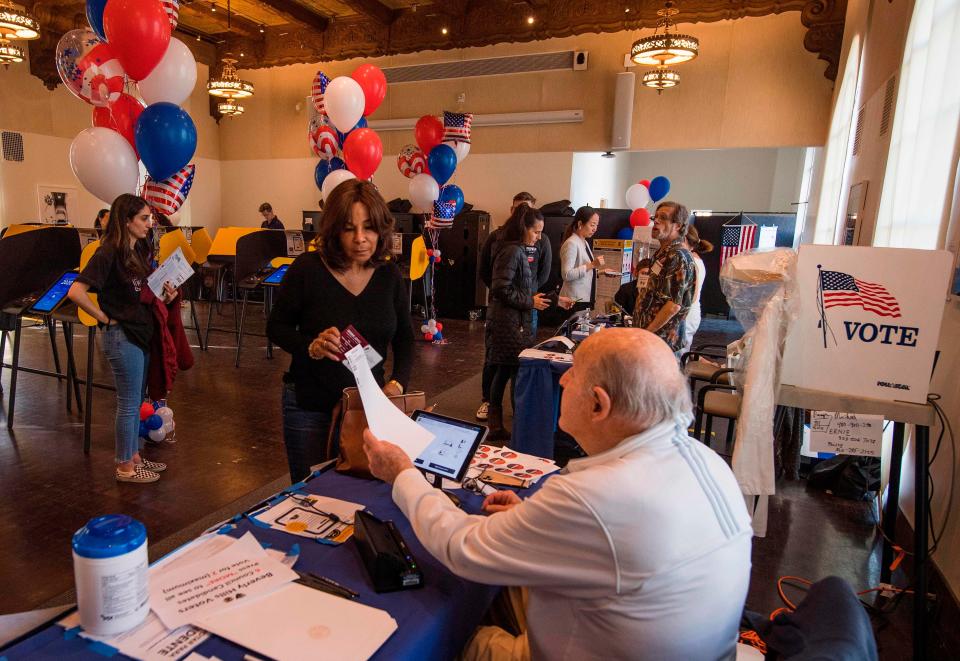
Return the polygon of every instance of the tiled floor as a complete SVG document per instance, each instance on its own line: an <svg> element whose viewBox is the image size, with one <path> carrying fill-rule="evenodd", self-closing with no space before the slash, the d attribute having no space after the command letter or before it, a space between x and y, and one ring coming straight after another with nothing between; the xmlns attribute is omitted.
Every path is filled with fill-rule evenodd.
<svg viewBox="0 0 960 661"><path fill-rule="evenodd" d="M113 393L104 390L96 393L91 455L82 454L80 415L65 412L65 384L49 378L20 374L14 430L5 428L9 370L4 370L0 383L5 388L0 435L0 615L40 607L73 587L69 541L71 534L93 515L121 511L146 522L152 542L162 540L284 475L286 465L280 433L279 384L288 359L278 350L273 360L265 359L263 338L246 337L240 368L234 368L233 337L214 333L209 352L195 352L197 366L179 376L170 402L177 420L178 443L157 448L150 456L171 465L158 484L143 486L116 483L113 478ZM878 583L879 559L871 507L806 490L804 484L786 482L772 499L768 537L754 539L753 574L747 607L765 613L782 605L776 591L777 576L792 574L815 580L835 573L862 590ZM450 343L441 347L418 341L412 387L426 390L429 401L442 400L447 414L468 416L479 401L478 375L482 361L482 322L446 321L444 332ZM909 657L909 599L891 616L875 620L882 659ZM24 330L21 362L34 366L52 366L49 339L44 329ZM724 320L706 320L697 342L726 340L735 329ZM110 383L112 378L98 349L96 356L97 381ZM248 317L247 330L262 330L263 321L257 310ZM85 338L77 341L81 363L86 353ZM724 427L717 425L717 438L723 438ZM5 360L10 361L11 347L8 342ZM225 315L219 325L231 324Z"/></svg>

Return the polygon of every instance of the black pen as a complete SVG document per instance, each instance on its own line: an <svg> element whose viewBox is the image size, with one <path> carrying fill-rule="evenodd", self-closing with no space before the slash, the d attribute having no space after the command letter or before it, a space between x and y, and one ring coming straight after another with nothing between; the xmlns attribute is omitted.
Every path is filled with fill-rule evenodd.
<svg viewBox="0 0 960 661"><path fill-rule="evenodd" d="M342 585L331 579L307 572L306 575L314 579L324 583L334 588L342 591L348 594L352 597L356 597L360 595L355 591Z"/></svg>

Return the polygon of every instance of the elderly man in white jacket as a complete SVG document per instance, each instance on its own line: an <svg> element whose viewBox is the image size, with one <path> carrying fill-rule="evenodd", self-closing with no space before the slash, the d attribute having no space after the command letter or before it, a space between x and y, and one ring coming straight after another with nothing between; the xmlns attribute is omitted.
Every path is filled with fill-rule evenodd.
<svg viewBox="0 0 960 661"><path fill-rule="evenodd" d="M456 508L440 491L431 487L399 448L366 432L365 445L373 475L393 484L393 498L410 521L421 543L454 573L473 581L527 587L526 632L516 638L499 629L482 628L464 651L468 659L732 659L750 575L751 529L744 502L732 472L718 455L686 434L690 408L689 392L670 349L656 336L640 329L608 329L587 339L576 352L573 367L564 375L560 426L577 440L589 456L571 461L563 473L548 478L540 490L523 501L509 490L488 496L483 507L491 516L469 515Z"/></svg>

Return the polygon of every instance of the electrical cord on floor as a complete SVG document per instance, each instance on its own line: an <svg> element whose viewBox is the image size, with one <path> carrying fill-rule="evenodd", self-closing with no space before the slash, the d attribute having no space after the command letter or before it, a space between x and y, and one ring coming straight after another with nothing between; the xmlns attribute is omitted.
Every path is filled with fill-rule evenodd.
<svg viewBox="0 0 960 661"><path fill-rule="evenodd" d="M941 396L935 393L928 395L928 401L934 408L939 420L941 428L937 443L928 463L928 473L939 453L945 431L949 436L951 454L950 467L950 480L945 513L939 532L937 532L933 522L932 508L933 490L933 480L930 476L931 486L928 499L928 511L930 518L930 530L933 544L929 552L931 556L937 549L945 531L951 515L956 479L956 466L957 460L956 441L951 421L939 403Z"/></svg>
<svg viewBox="0 0 960 661"><path fill-rule="evenodd" d="M858 599L871 615L890 614L897 608L904 595L914 593L910 587L902 588L890 585L882 585L857 592ZM777 591L785 607L774 610L769 619L773 619L782 612L793 612L797 607L787 596L784 588L789 587L806 592L813 583L807 579L796 576L780 576L777 582ZM862 596L874 593L894 593L894 597L886 605L879 607L864 600Z"/></svg>

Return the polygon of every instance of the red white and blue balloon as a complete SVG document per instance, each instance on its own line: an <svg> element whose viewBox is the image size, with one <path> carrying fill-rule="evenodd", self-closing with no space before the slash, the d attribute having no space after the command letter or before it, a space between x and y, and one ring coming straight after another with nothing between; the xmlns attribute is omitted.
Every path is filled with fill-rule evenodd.
<svg viewBox="0 0 960 661"><path fill-rule="evenodd" d="M144 185L142 196L152 208L168 216L174 214L184 203L189 193L193 183L195 174L195 164L190 164L165 180L159 182L149 177Z"/></svg>
<svg viewBox="0 0 960 661"><path fill-rule="evenodd" d="M330 80L322 71L318 71L313 80L311 88L311 100L318 113L324 114L326 113L324 98L327 86Z"/></svg>
<svg viewBox="0 0 960 661"><path fill-rule="evenodd" d="M403 147L398 157L397 162L398 168L402 175L408 178L411 178L425 171L427 160L425 155L421 149L415 145L409 144Z"/></svg>
<svg viewBox="0 0 960 661"><path fill-rule="evenodd" d="M330 124L329 119L322 115L313 118L310 123L309 130L309 139L311 148L314 154L324 159L329 159L335 157L340 147L340 143L335 128Z"/></svg>
<svg viewBox="0 0 960 661"><path fill-rule="evenodd" d="M109 45L100 41L91 29L76 29L65 33L58 43L56 51L56 64L58 72L68 90L79 98L95 106L104 107L120 98L124 89L125 71Z"/></svg>
<svg viewBox="0 0 960 661"><path fill-rule="evenodd" d="M177 28L179 15L179 4L178 0L161 0L161 3L167 15L172 31Z"/></svg>
<svg viewBox="0 0 960 661"><path fill-rule="evenodd" d="M426 225L430 229L445 229L451 227L456 213L456 203L452 201L437 200L433 202L433 215Z"/></svg>

